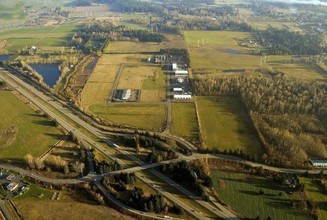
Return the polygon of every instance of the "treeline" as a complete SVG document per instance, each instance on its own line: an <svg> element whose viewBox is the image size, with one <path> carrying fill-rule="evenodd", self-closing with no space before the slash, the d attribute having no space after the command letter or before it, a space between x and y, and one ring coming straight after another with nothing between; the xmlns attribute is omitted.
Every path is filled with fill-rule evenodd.
<svg viewBox="0 0 327 220"><path fill-rule="evenodd" d="M110 4L112 10L119 12L133 12L154 13L158 13L162 11L162 6L158 4L154 4L150 2L134 0L123 0L125 1L117 0L98 0L98 2L103 3Z"/></svg>
<svg viewBox="0 0 327 220"><path fill-rule="evenodd" d="M132 41L151 42L161 42L165 40L165 37L162 35L157 33L153 33L147 30L136 30L128 28L123 25L117 25L109 21L93 21L92 23L86 24L84 28L78 32L73 35L71 44L73 46L80 47L84 45L89 39L96 40L104 40L108 39L114 41L123 40L127 41L132 40Z"/></svg>
<svg viewBox="0 0 327 220"><path fill-rule="evenodd" d="M311 82L307 82L285 77L281 75L277 75L271 78L254 78L244 77L209 79L204 80L198 79L193 81L196 95L235 95L240 96L246 107L260 138L265 148L266 152L260 159L271 165L282 165L290 167L295 166L307 166L308 156L327 157L326 139L327 127L327 83L317 81Z"/></svg>
<svg viewBox="0 0 327 220"><path fill-rule="evenodd" d="M206 197L205 190L204 186L205 187L212 187L212 180L205 169L205 166L196 162L192 164L190 164L185 161L181 161L181 162L174 164L173 163L165 164L159 167L159 169L162 173L166 174L176 181L183 184L186 187L192 192L204 198Z"/></svg>
<svg viewBox="0 0 327 220"><path fill-rule="evenodd" d="M318 35L307 34L303 34L296 32L290 31L286 29L277 29L271 27L265 30L256 30L251 33L253 37L264 49L260 52L263 53L273 55L319 55L323 52L322 42L322 38Z"/></svg>
<svg viewBox="0 0 327 220"><path fill-rule="evenodd" d="M143 189L139 187L135 187L131 189L127 186L136 182L136 177L134 173L121 173L116 175L108 177L104 177L101 182L105 187L111 195L115 196L115 198L119 200L125 204L135 209L146 212L165 213L172 213L180 215L183 214L183 210L179 207L174 205L175 206L170 206L166 203L161 195L152 194L148 196L145 195Z"/></svg>

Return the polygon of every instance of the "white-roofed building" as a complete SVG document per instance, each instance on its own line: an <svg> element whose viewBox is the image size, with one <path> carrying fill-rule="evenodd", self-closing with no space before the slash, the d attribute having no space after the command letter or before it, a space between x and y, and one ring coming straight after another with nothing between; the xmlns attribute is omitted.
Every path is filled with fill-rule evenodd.
<svg viewBox="0 0 327 220"><path fill-rule="evenodd" d="M188 71L186 70L177 70L173 73L175 73L175 75L188 75Z"/></svg>
<svg viewBox="0 0 327 220"><path fill-rule="evenodd" d="M173 95L173 98L176 99L191 99L192 97L192 95L184 94L180 94L176 95Z"/></svg>

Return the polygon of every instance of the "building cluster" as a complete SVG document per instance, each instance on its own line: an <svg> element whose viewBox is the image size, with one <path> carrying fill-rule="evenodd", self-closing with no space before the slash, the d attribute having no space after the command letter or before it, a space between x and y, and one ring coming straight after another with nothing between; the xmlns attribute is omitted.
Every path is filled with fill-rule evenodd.
<svg viewBox="0 0 327 220"><path fill-rule="evenodd" d="M140 90L124 89L122 90L115 90L114 94L112 98L113 101L118 102L132 102L139 101L140 95Z"/></svg>
<svg viewBox="0 0 327 220"><path fill-rule="evenodd" d="M6 189L4 190L8 191L8 196L12 197L23 194L25 192L29 189L29 184L24 182L21 182L20 177L10 173L3 171L1 171L0 174L0 182L1 188Z"/></svg>
<svg viewBox="0 0 327 220"><path fill-rule="evenodd" d="M183 100L192 99L192 94L190 90L190 86L189 83L187 66L185 65L179 65L176 63L172 63L171 66L171 72L172 70L174 76L172 77L171 78L172 91L173 93L172 97L174 100L178 100L185 99Z"/></svg>

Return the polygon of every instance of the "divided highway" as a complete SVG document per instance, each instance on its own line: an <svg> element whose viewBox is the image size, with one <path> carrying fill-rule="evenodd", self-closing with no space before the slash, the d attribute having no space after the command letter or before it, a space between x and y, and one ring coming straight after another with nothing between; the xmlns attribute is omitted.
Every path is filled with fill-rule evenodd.
<svg viewBox="0 0 327 220"><path fill-rule="evenodd" d="M0 78L32 102L51 117L57 120L58 123L67 130L74 133L75 136L79 139L87 142L112 160L116 160L123 165L125 164L114 155L110 153L103 147L99 145L91 138L87 136L69 123L67 121L44 104L41 102L43 101L60 112L60 114L64 115L103 141L108 142L112 142L107 137L103 136L103 132L82 120L69 109L61 104L51 97L49 97L36 89L16 76L6 71L1 71ZM207 219L204 215L183 202L173 194L161 191L152 186L152 181L143 177L139 177L141 179L155 190L160 192L167 198L186 210L192 216L197 219ZM218 218L234 219L238 219L235 214L234 214L228 210L221 211L211 204L201 199L195 199L194 201L208 210ZM187 191L176 183L157 171L153 171L152 173L178 190L184 193L191 198L196 198L193 194ZM144 166L144 163L124 150L116 149L118 151L128 157L132 160L136 161L139 165Z"/></svg>

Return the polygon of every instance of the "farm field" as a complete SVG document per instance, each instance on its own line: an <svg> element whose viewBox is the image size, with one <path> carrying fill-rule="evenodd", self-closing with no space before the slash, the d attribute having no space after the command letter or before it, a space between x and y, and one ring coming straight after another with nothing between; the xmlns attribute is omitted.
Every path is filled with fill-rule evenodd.
<svg viewBox="0 0 327 220"><path fill-rule="evenodd" d="M172 133L177 135L180 136L190 138L198 138L198 129L197 118L194 105L193 103L173 103L172 106Z"/></svg>
<svg viewBox="0 0 327 220"><path fill-rule="evenodd" d="M260 215L260 219L265 219L269 217L273 219L293 220L312 219L311 217L291 207L290 201L286 193L279 189L271 180L261 177L254 176L246 174L219 171L215 171L211 176L213 180L213 186L219 196L223 201L248 218L253 219ZM257 195L260 190L264 191L264 195ZM282 192L281 196L278 194Z"/></svg>
<svg viewBox="0 0 327 220"><path fill-rule="evenodd" d="M156 53L160 51L160 49L171 48L185 48L185 43L181 36L175 35L166 35L167 41L161 42L143 42L121 41L111 41L105 49L104 52L111 53Z"/></svg>
<svg viewBox="0 0 327 220"><path fill-rule="evenodd" d="M14 53L23 48L28 47L35 46L42 49L42 47L55 47L60 48L70 46L66 44L72 35L76 31L81 27L78 25L62 25L60 26L50 26L34 28L32 27L27 28L23 28L2 32L0 36L0 40L6 40L9 45L5 49L10 53Z"/></svg>
<svg viewBox="0 0 327 220"><path fill-rule="evenodd" d="M17 130L16 139L15 137L8 146L1 146L0 157L3 159L11 159L23 161L26 154L31 154L36 157L40 156L43 153L52 145L59 140L63 138L63 136L59 130L50 123L45 117L38 115L30 108L10 92L4 91L0 91L0 129L0 133L11 126L16 126Z"/></svg>
<svg viewBox="0 0 327 220"><path fill-rule="evenodd" d="M319 219L324 220L322 219L327 219L327 204L326 195L319 187L319 186L313 183L313 180L306 178L301 178L301 182L305 184L305 192L309 199L315 203L319 209L318 213Z"/></svg>
<svg viewBox="0 0 327 220"><path fill-rule="evenodd" d="M220 150L231 150L242 149L244 153L259 157L264 153L256 133L252 126L249 118L245 110L243 105L239 99L235 97L227 97L223 96L215 97L209 97L201 96L196 98L196 102L198 110L202 139L207 148L217 148Z"/></svg>
<svg viewBox="0 0 327 220"><path fill-rule="evenodd" d="M249 33L241 32L217 31L185 31L184 34L185 39L188 46L191 60L191 67L194 69L217 69L221 71L231 69L245 69L248 71L252 71L261 66L260 56L251 55L251 49L249 48L239 46L237 41L242 39L251 37ZM200 43L198 48L198 39ZM204 42L204 45L201 44Z"/></svg>
<svg viewBox="0 0 327 220"><path fill-rule="evenodd" d="M130 64L134 64L141 63L146 57L145 55L125 54L118 54L114 55L110 54L104 54L98 61L81 94L81 101L84 108L89 109L90 106L95 105L104 105L107 103L109 94L113 86L114 81L118 70L119 70L120 65L127 63Z"/></svg>
<svg viewBox="0 0 327 220"><path fill-rule="evenodd" d="M97 205L93 202L86 199L85 196L78 192L78 195L74 195L74 192L72 193L64 191L61 191L61 195L59 200L51 200L52 194L58 191L44 189L32 184L27 192L21 196L14 199L14 202L20 213L23 215L24 219L30 220L39 219L55 219L59 216L63 219L100 219L121 219L125 220L134 218L124 215L113 209L106 206ZM43 196L39 198L42 193ZM49 209L50 205L52 207Z"/></svg>
<svg viewBox="0 0 327 220"><path fill-rule="evenodd" d="M271 68L275 71L282 72L289 76L297 78L303 80L323 80L327 79L327 74L325 73L318 67L313 64L293 63L286 63L282 61L290 59L290 56L286 56L284 59L283 56L281 56L273 57L275 56L269 56L267 62Z"/></svg>
<svg viewBox="0 0 327 220"><path fill-rule="evenodd" d="M141 102L155 102L164 101L166 97L166 77L164 73L160 69L160 67L153 65L133 65L131 66L125 66L122 72L117 89L134 89L141 90Z"/></svg>
<svg viewBox="0 0 327 220"><path fill-rule="evenodd" d="M91 106L90 109L93 113L105 119L113 122L127 125L139 128L151 130L154 129L159 130L163 125L166 119L166 106L161 104L116 104L111 106L97 105Z"/></svg>

